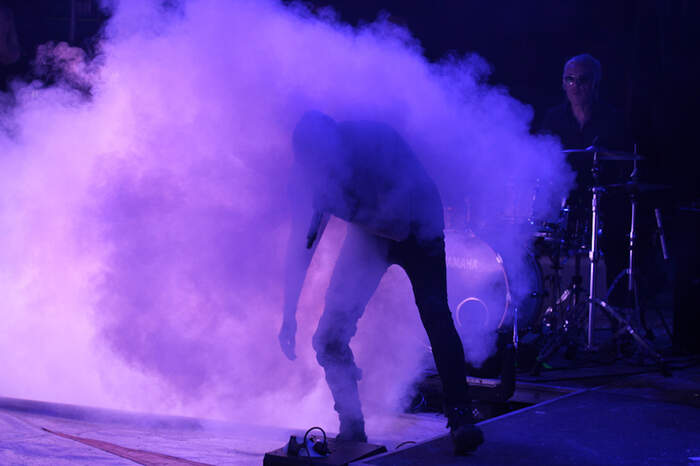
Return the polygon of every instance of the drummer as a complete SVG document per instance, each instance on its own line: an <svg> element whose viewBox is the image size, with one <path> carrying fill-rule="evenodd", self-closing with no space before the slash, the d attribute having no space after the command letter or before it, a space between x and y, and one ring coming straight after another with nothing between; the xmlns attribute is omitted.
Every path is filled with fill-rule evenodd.
<svg viewBox="0 0 700 466"><path fill-rule="evenodd" d="M538 131L558 136L564 149L582 149L593 145L613 150L629 150L626 144L624 118L620 112L600 98L600 87L602 71L600 62L588 53L570 58L564 66L562 77L562 87L565 94L564 102L547 110ZM602 200L603 235L601 243L608 272L608 281L625 267L625 218L627 214L626 200L609 196ZM592 184L592 153L568 153L567 160L576 173L576 187L570 194L568 201L571 211L568 228L580 230L569 234L580 235L590 222L591 197L589 188ZM625 182L633 168L629 162L602 162L600 166L600 184ZM614 217L617 221L604 222Z"/></svg>
<svg viewBox="0 0 700 466"><path fill-rule="evenodd" d="M564 149L580 149L595 145L609 149L626 150L625 143L625 126L622 114L609 104L601 100L599 91L602 74L601 64L597 59L587 53L570 58L564 66L562 77L562 87L566 97L563 102L547 110L538 131L558 136ZM590 185L591 158L589 154L569 154L568 160L577 175L577 184L580 189ZM616 182L606 178L603 182Z"/></svg>

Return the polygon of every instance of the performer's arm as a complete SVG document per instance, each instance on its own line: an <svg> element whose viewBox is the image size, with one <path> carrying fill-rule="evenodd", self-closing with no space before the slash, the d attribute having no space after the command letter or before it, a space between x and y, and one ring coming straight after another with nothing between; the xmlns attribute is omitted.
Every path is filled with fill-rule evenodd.
<svg viewBox="0 0 700 466"><path fill-rule="evenodd" d="M306 274L314 252L330 216L313 210L310 199L303 206L299 203L294 207L291 230L287 246L285 261L285 275L283 313L283 321L279 336L280 345L285 355L291 360L295 359L296 310Z"/></svg>

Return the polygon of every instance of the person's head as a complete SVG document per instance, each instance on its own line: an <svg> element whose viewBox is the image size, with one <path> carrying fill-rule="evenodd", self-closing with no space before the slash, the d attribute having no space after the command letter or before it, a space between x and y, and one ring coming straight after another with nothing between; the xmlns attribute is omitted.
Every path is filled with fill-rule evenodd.
<svg viewBox="0 0 700 466"><path fill-rule="evenodd" d="M590 104L598 98L598 91L602 73L600 62L592 56L588 54L582 54L574 57L567 61L564 67L562 78L562 85L568 99L572 105L585 105Z"/></svg>
<svg viewBox="0 0 700 466"><path fill-rule="evenodd" d="M341 156L340 145L340 135L335 121L330 117L318 111L312 110L305 113L295 127L293 135L293 146L295 158L300 165L310 172L329 174L333 171Z"/></svg>

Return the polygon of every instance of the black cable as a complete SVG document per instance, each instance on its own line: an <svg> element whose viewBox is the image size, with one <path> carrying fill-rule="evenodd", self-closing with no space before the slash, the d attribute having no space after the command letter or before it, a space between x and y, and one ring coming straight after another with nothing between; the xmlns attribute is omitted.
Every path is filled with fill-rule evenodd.
<svg viewBox="0 0 700 466"><path fill-rule="evenodd" d="M417 442L415 441L408 440L403 442L402 442L398 444L395 448L397 450L401 447L407 444L417 444Z"/></svg>
<svg viewBox="0 0 700 466"><path fill-rule="evenodd" d="M321 447L321 451L319 451L314 448L316 452L322 455L328 455L330 452L327 441L327 436L325 432L320 426L315 426L308 429L305 433L303 439L303 447L307 451L307 455L310 460L311 458L311 454L308 448L307 442L309 433L310 433L314 430L320 430L323 435L323 442Z"/></svg>

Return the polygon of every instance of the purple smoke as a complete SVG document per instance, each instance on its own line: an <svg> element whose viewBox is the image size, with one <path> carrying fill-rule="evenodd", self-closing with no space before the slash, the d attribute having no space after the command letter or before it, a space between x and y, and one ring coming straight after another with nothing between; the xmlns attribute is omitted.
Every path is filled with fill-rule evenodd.
<svg viewBox="0 0 700 466"><path fill-rule="evenodd" d="M292 131L301 114L313 107L339 120L363 119L387 122L403 136L439 186L445 205L463 206L466 198L481 222L512 216L529 216L532 204L512 202L537 195L538 205L556 206L572 182L556 141L527 133L533 110L510 97L504 89L487 86L488 65L476 55L429 65L408 31L383 20L358 28L339 23L328 10L319 18L300 5L284 6L272 1L199 0L166 9L138 0L117 1L95 61L81 64L82 55L54 45L43 49L56 67L67 60L69 77L48 88L32 83L14 83L14 104L0 115L0 210L0 288L6 301L0 348L6 355L0 386L2 395L232 418L256 414L256 420L302 426L312 422L333 422L332 402L309 342L323 305L323 294L344 233L344 223L333 219L319 246L299 306L298 361L287 362L277 344L282 298L282 265L288 232L286 189L292 158ZM425 359L424 337L405 273L392 267L370 303L352 345L365 376L359 387L367 415L397 409ZM530 237L517 227L482 241L498 243L520 258ZM479 362L491 350L491 339L466 343L467 354ZM524 273L516 264L510 272L514 278ZM553 213L546 206L540 217Z"/></svg>

